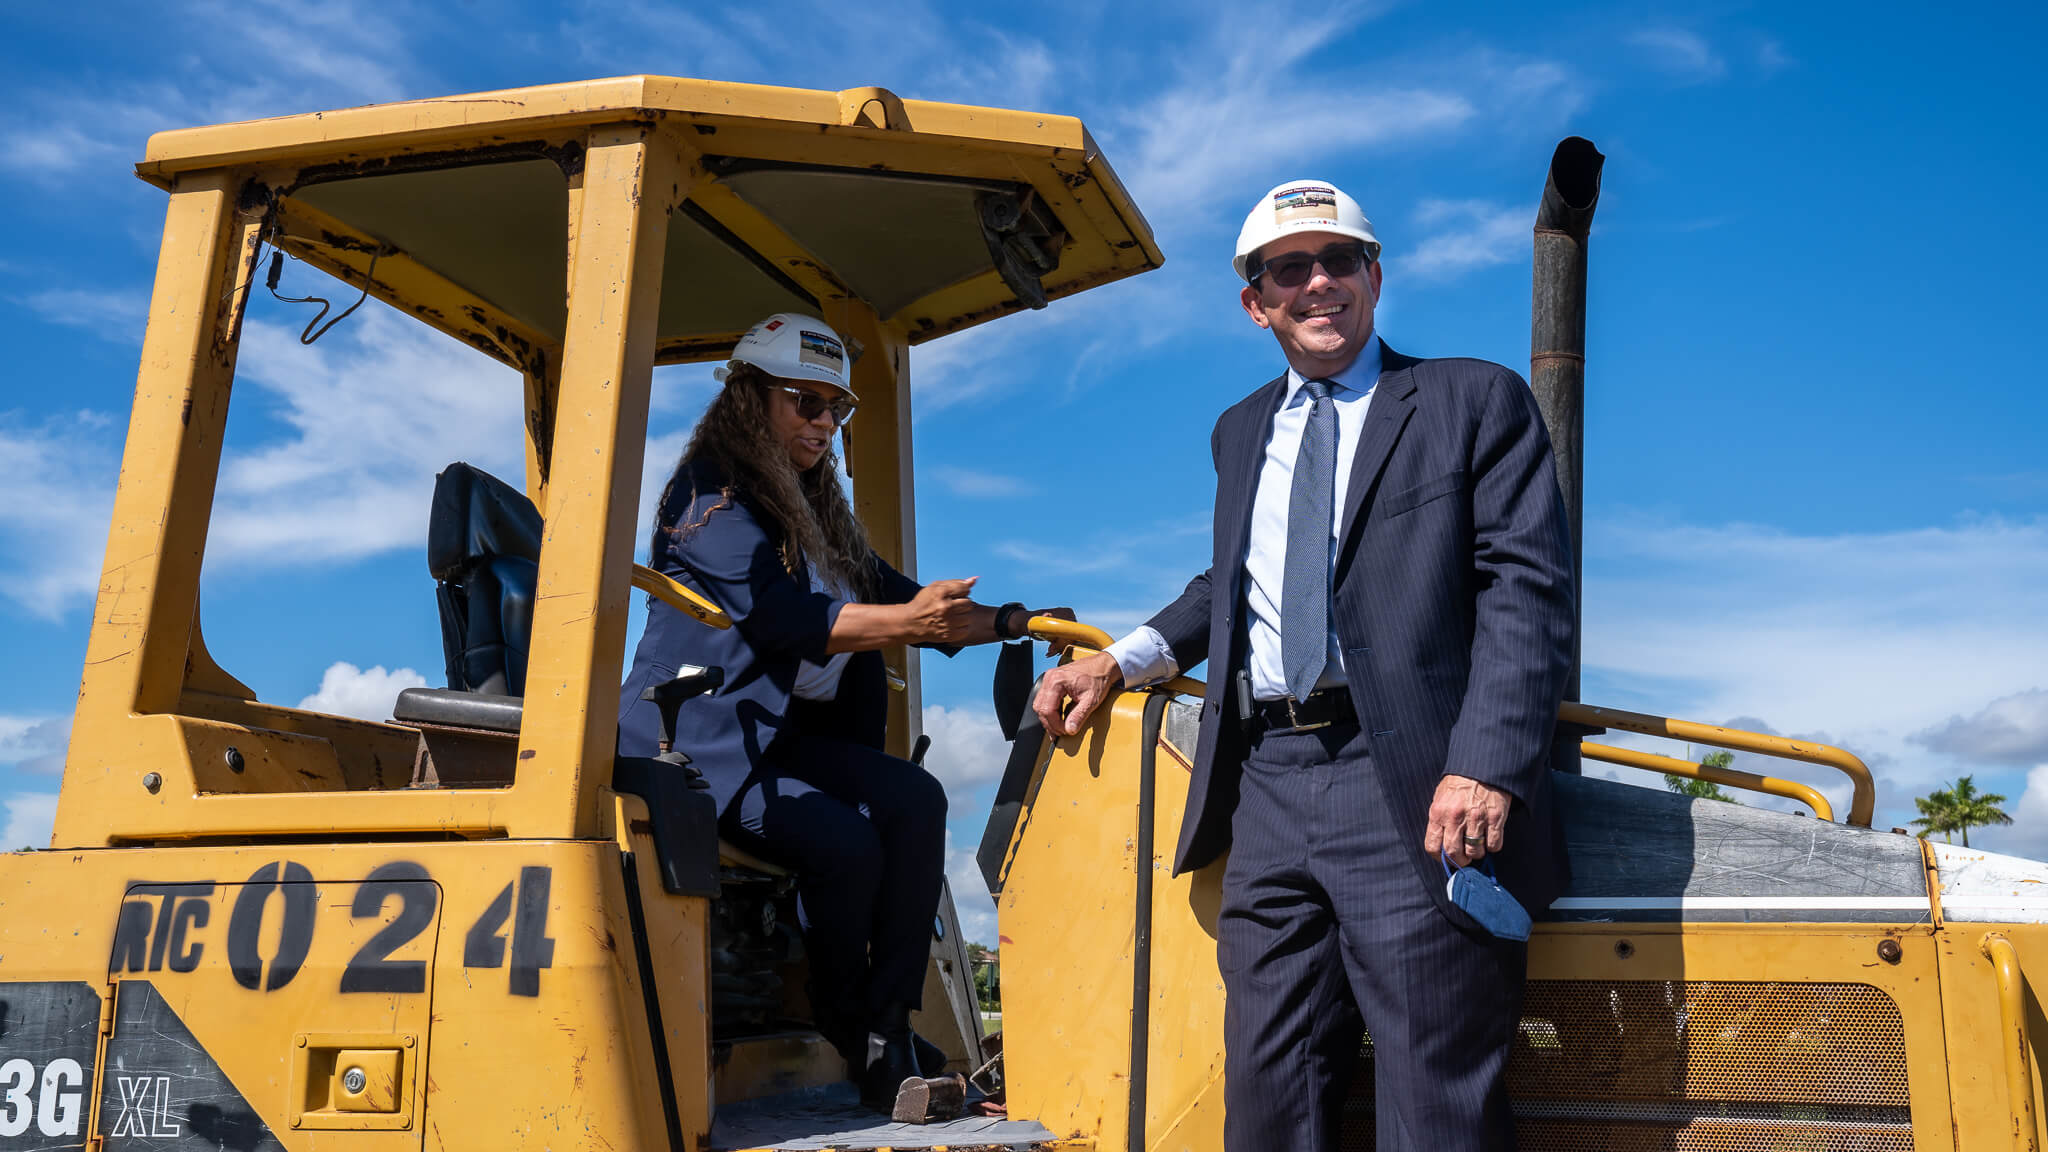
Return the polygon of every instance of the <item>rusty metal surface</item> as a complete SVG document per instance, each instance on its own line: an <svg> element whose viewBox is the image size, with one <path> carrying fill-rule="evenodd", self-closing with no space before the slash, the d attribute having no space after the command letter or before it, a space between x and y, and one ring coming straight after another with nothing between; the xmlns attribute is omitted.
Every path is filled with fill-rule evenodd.
<svg viewBox="0 0 2048 1152"><path fill-rule="evenodd" d="M1650 1150L1885 1150L1913 1148L1903 1027L1898 1006L1879 989L1859 984L1674 981L1530 981L1508 1074L1519 1147L1529 1152L1599 1149ZM1342 1148L1371 1150L1374 1146L1373 1045L1365 1039L1343 1115Z"/></svg>

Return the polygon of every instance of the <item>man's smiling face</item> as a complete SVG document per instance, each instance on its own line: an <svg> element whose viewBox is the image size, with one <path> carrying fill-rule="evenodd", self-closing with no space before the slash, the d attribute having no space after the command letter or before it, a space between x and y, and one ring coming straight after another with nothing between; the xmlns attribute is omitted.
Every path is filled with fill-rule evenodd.
<svg viewBox="0 0 2048 1152"><path fill-rule="evenodd" d="M1307 281L1291 289L1274 285L1270 276L1261 276L1242 290L1241 303L1254 322L1273 331L1290 365L1306 377L1329 376L1346 368L1366 346L1373 332L1373 311L1379 297L1382 271L1377 260L1344 278L1332 278L1318 262ZM1292 252L1313 255L1334 244L1346 243L1349 238L1331 233L1303 231L1274 241L1259 250L1263 262Z"/></svg>

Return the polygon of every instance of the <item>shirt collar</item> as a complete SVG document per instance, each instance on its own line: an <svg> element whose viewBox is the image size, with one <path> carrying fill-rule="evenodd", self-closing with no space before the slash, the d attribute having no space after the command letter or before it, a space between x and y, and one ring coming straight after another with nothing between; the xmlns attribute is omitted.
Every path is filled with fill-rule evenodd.
<svg viewBox="0 0 2048 1152"><path fill-rule="evenodd" d="M1368 340L1367 346L1349 366L1329 378L1338 386L1337 395L1354 394L1360 396L1369 394L1376 385L1382 366L1382 345L1378 334L1375 330ZM1294 405L1307 378L1290 366L1287 371L1286 392L1281 406L1283 410Z"/></svg>

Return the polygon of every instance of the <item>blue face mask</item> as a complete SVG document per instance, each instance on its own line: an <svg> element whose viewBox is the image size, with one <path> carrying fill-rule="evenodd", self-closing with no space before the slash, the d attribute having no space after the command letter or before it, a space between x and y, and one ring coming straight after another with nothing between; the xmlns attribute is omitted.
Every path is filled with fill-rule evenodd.
<svg viewBox="0 0 2048 1152"><path fill-rule="evenodd" d="M1526 942L1530 935L1532 923L1529 913L1493 876L1490 859L1483 862L1483 868L1470 866L1453 870L1445 853L1442 858L1447 877L1447 891L1450 901L1490 933L1499 938Z"/></svg>

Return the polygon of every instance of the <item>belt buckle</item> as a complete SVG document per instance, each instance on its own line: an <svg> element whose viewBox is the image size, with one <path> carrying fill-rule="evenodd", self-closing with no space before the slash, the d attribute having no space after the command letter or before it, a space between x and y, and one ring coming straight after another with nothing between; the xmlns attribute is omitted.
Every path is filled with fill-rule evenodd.
<svg viewBox="0 0 2048 1152"><path fill-rule="evenodd" d="M1288 730L1294 732L1303 732L1315 730L1331 726L1332 721L1325 721L1308 724L1300 722L1296 707L1298 702L1290 693L1284 700L1290 725Z"/></svg>

